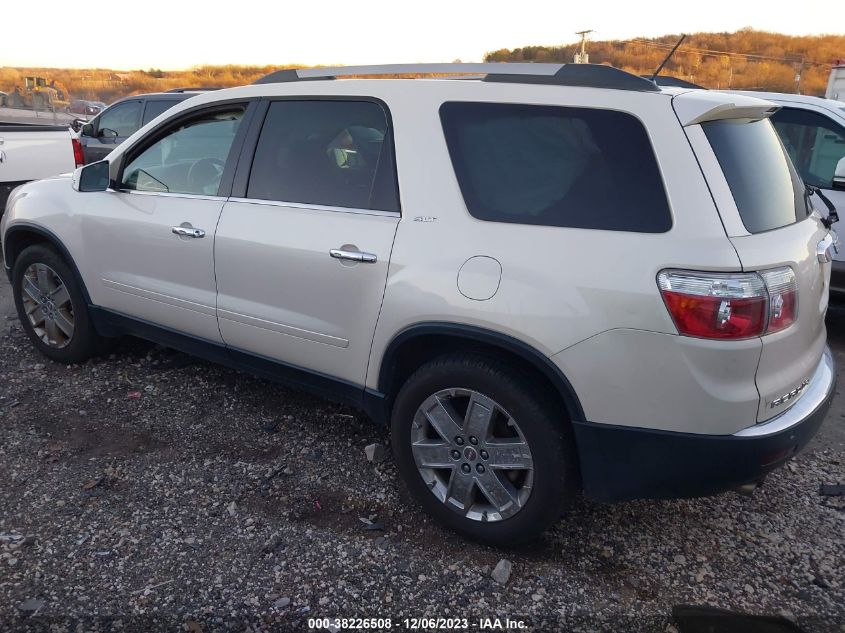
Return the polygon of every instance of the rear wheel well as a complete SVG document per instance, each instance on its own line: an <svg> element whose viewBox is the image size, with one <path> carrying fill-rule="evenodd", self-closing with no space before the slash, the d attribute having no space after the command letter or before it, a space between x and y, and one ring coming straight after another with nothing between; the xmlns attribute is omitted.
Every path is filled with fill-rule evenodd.
<svg viewBox="0 0 845 633"><path fill-rule="evenodd" d="M531 382L547 394L559 409L567 414L570 420L583 418L582 410L575 394L565 377L546 359L526 345L509 337L473 330L461 333L427 332L407 337L399 336L389 348L380 372L379 390L387 396L389 409L400 388L418 368L437 357L452 353L467 353L502 360L512 369L527 377Z"/></svg>

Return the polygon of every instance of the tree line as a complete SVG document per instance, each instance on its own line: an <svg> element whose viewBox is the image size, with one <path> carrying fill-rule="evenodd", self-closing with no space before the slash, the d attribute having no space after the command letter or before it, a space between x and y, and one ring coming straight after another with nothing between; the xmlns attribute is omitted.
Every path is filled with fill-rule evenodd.
<svg viewBox="0 0 845 633"><path fill-rule="evenodd" d="M23 87L25 76L45 77L48 83L53 82L72 100L78 99L110 103L122 97L138 94L185 88L222 88L249 84L264 75L279 69L302 66L271 65L263 66L197 66L181 71L165 71L158 69L127 71L104 69L17 68L7 67L0 68L0 91L11 93L15 87Z"/></svg>
<svg viewBox="0 0 845 633"><path fill-rule="evenodd" d="M733 33L697 33L689 35L662 72L709 88L762 90L824 95L832 61L845 58L845 35L791 36L746 28ZM199 66L179 71L155 69L124 71L105 69L22 68L0 67L0 91L12 92L16 86L22 87L26 76L40 76L57 85L68 98L110 102L128 95L182 88L221 88L249 84L265 74L281 69L303 67L296 64L257 66ZM675 34L655 38L636 38L629 40L588 41L587 48L591 63L608 64L638 74L651 74L681 36ZM580 44L572 43L552 46L529 46L513 49L501 49L485 54L485 62L545 62L570 63Z"/></svg>
<svg viewBox="0 0 845 633"><path fill-rule="evenodd" d="M845 35L792 36L747 28L731 33L691 33L661 72L713 89L739 89L824 95L831 66L834 61L845 59ZM680 38L680 34L651 38L636 38L629 40L587 41L587 50L590 63L607 64L638 74L652 73ZM486 54L485 62L542 62L569 63L580 48L579 42L556 46L529 46L513 49L502 49Z"/></svg>

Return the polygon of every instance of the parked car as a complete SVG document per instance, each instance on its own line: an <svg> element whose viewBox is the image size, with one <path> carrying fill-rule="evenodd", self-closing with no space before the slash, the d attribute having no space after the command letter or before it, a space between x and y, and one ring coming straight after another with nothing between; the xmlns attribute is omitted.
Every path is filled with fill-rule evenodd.
<svg viewBox="0 0 845 633"><path fill-rule="evenodd" d="M85 100L73 100L70 104L68 108L68 112L72 114L87 114L87 110L89 105L89 102Z"/></svg>
<svg viewBox="0 0 845 633"><path fill-rule="evenodd" d="M108 106L104 103L99 101L95 101L93 102L89 102L86 107L86 115L91 116L95 116L105 109Z"/></svg>
<svg viewBox="0 0 845 633"><path fill-rule="evenodd" d="M795 166L805 183L821 189L839 211L845 210L845 102L810 96L780 93L737 92L744 95L757 96L773 102L781 108L771 116L771 120ZM845 299L845 249L840 248L834 256L830 291ZM827 214L824 205L817 204L822 213Z"/></svg>
<svg viewBox="0 0 845 633"><path fill-rule="evenodd" d="M64 178L26 185L11 199L0 228L6 267L22 326L38 351L57 362L78 363L99 351L106 336L136 335L333 398L390 425L394 459L408 487L427 512L448 526L488 543L509 544L536 536L582 491L598 501L707 495L739 487L749 489L802 448L821 426L834 392L835 369L824 331L833 237L826 222L808 205L802 185L768 118L774 104L754 97L664 87L608 66L529 64L455 64L451 65L326 68L273 73L254 85L198 95L132 135L107 157ZM367 79L331 81L334 76L404 74L479 74L484 79Z"/></svg>
<svg viewBox="0 0 845 633"><path fill-rule="evenodd" d="M103 159L118 145L140 128L167 110L198 93L187 91L156 93L137 95L119 100L97 113L92 108L90 114L98 114L89 123L80 122L79 137L83 147L85 163L95 162Z"/></svg>
<svg viewBox="0 0 845 633"><path fill-rule="evenodd" d="M31 181L46 178L71 171L82 164L81 146L67 127L61 126L0 122L0 213L1 215L10 192L21 184Z"/></svg>

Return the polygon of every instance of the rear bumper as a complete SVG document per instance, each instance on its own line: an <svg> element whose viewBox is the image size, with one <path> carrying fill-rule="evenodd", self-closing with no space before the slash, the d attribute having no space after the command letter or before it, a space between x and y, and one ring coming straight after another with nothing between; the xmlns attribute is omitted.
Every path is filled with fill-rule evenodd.
<svg viewBox="0 0 845 633"><path fill-rule="evenodd" d="M586 495L598 501L610 502L644 498L678 498L710 495L756 481L791 458L805 446L821 426L832 401L836 382L836 367L830 350L826 347L818 366L804 395L789 409L764 423L754 425L731 435L708 435L670 432L592 423L575 423L574 427L581 466L582 479Z"/></svg>

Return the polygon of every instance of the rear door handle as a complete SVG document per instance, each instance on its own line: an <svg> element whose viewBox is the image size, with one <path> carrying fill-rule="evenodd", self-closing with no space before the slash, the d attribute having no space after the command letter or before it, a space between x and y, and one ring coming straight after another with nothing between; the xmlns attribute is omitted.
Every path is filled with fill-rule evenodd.
<svg viewBox="0 0 845 633"><path fill-rule="evenodd" d="M203 229L195 228L188 226L173 226L172 229L172 233L181 237L198 238L202 238L205 236L205 232Z"/></svg>
<svg viewBox="0 0 845 633"><path fill-rule="evenodd" d="M337 249L331 249L329 252L330 256L335 259L352 261L362 263L377 263L377 257L375 254L363 252Z"/></svg>

